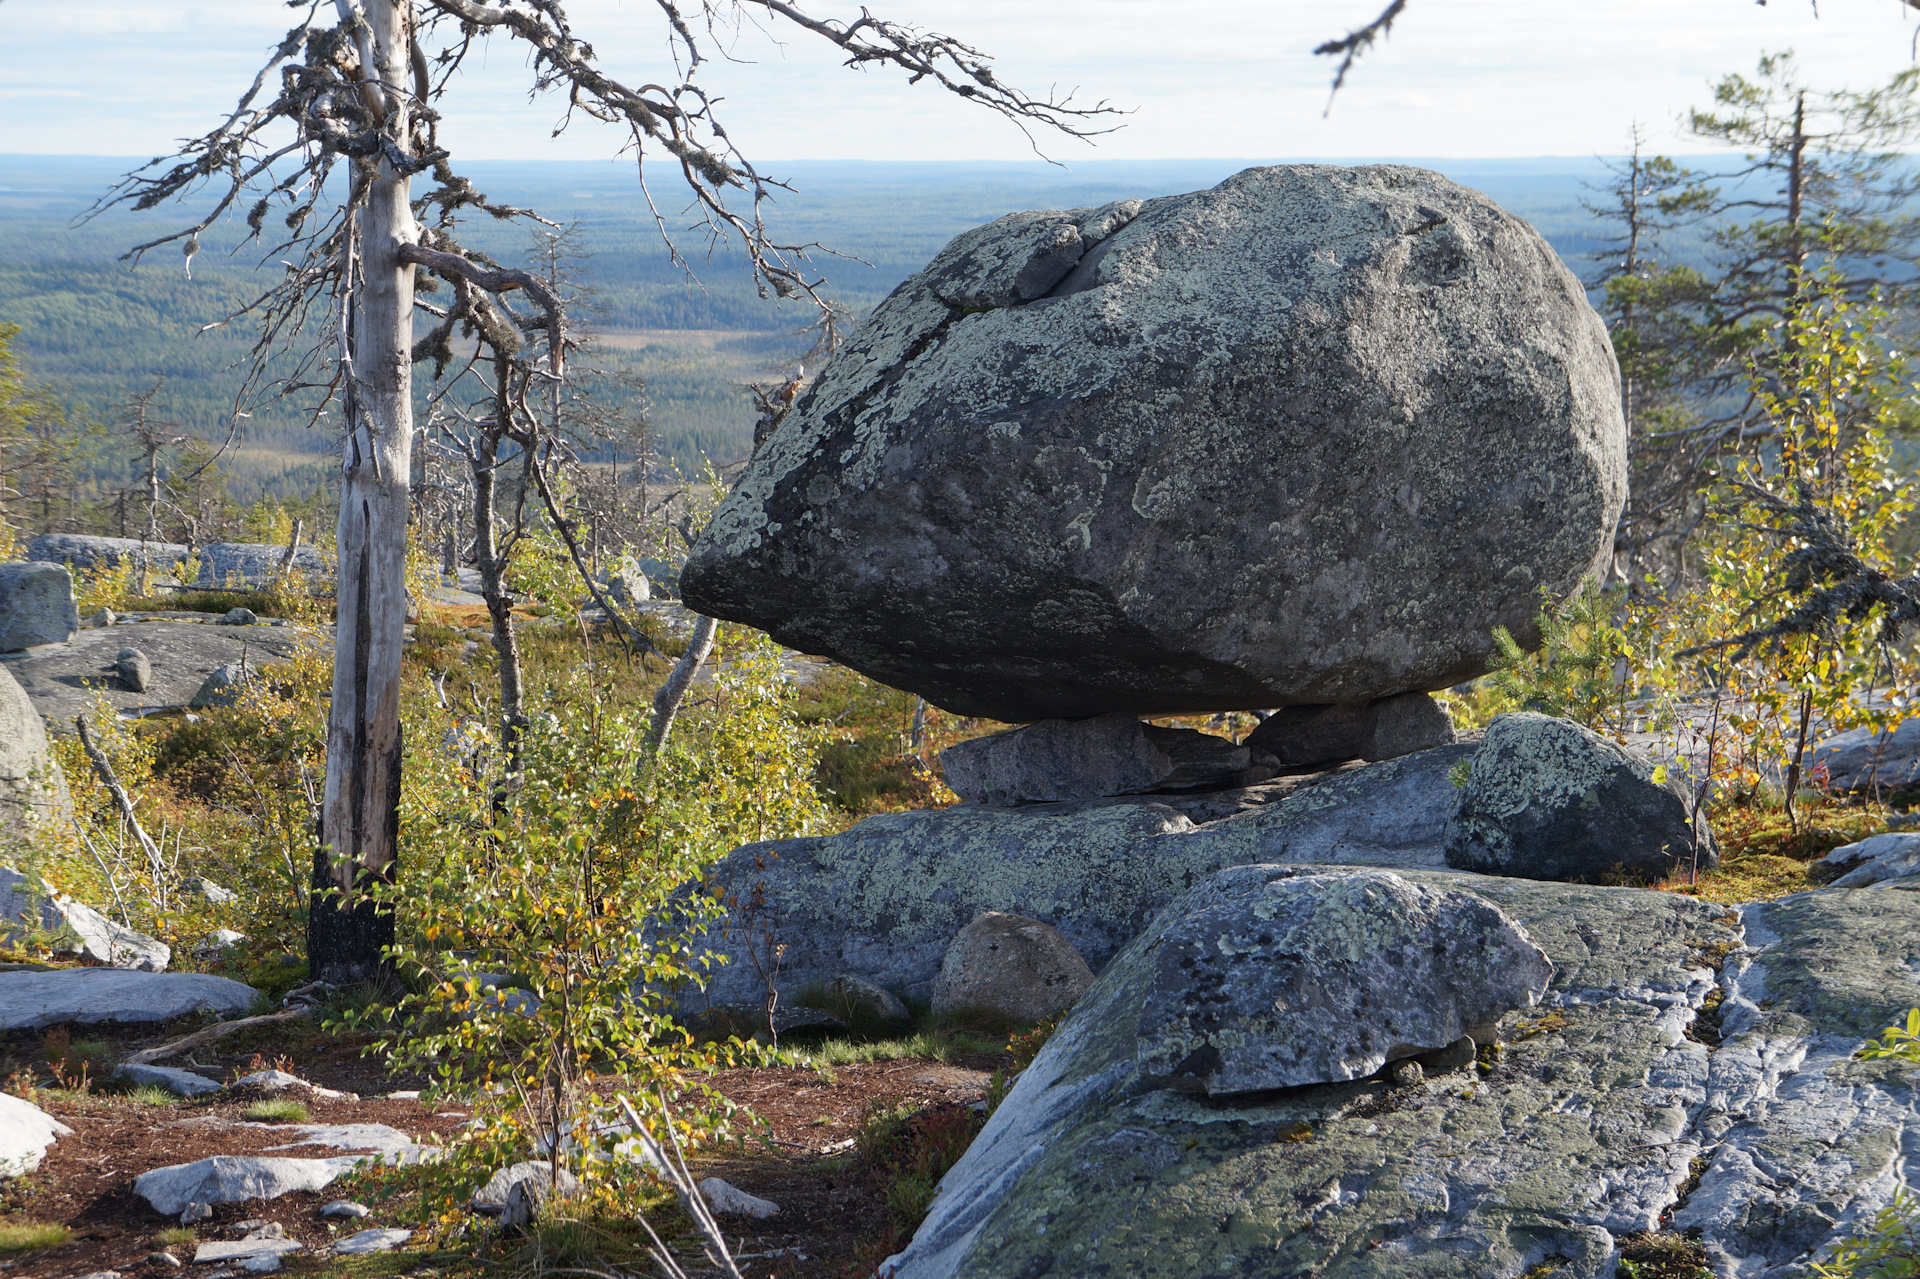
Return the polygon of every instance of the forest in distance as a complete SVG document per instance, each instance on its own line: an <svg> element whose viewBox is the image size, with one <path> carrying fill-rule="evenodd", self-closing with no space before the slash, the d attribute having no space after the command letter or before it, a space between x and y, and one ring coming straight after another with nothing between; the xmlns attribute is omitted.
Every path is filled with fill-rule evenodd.
<svg viewBox="0 0 1920 1279"><path fill-rule="evenodd" d="M127 158L0 155L0 319L22 326L14 348L29 374L102 419L157 378L166 379L158 409L193 434L222 440L250 335L246 325L206 329L261 289L278 265L241 240L239 219L206 238L189 277L177 248L169 245L134 265L118 260L133 245L173 229L181 214L167 209L81 219L96 198L138 162ZM732 248L681 236L687 268L673 264L626 163L476 162L465 168L490 196L575 227L599 346L590 363L640 380L659 458L691 475L706 455L723 464L743 457L751 445L753 410L742 383L784 373L809 342L794 332L812 319L805 304L758 298ZM827 295L861 316L961 231L1015 210L1089 205L1203 189L1260 160L1095 161L1043 163L796 162L773 167L796 187L768 212L783 238L832 250L811 255ZM1603 231L1590 209L1610 162L1597 158L1347 160L1326 163L1405 163L1439 171L1532 222L1576 273L1588 277ZM227 463L238 500L306 494L329 479L330 435L307 427L302 399L257 409ZM524 263L532 245L524 231L480 220L469 227L469 242L505 263ZM99 481L117 484L121 458L101 457ZM1688 158L1691 167L1712 171L1730 163L1725 156ZM1680 239L1670 247L1683 262L1694 247Z"/></svg>

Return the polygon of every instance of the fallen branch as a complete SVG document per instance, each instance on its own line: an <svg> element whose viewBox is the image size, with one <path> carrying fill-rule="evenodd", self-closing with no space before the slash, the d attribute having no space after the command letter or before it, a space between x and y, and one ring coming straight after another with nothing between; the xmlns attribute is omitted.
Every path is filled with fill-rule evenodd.
<svg viewBox="0 0 1920 1279"><path fill-rule="evenodd" d="M126 1065L148 1065L212 1043L240 1030L311 1018L317 1010L312 1005L233 1021L217 1023L177 1040L135 1053L124 1060Z"/></svg>
<svg viewBox="0 0 1920 1279"><path fill-rule="evenodd" d="M157 877L164 867L164 856L139 823L129 796L115 774L110 762L91 736L84 716L76 716L74 721L82 744L99 778L109 791L122 815L140 844Z"/></svg>

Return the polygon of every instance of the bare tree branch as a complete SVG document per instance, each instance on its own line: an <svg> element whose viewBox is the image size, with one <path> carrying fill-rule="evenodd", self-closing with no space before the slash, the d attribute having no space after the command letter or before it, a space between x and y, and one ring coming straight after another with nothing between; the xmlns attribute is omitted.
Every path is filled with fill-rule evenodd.
<svg viewBox="0 0 1920 1279"><path fill-rule="evenodd" d="M1393 24L1403 11L1408 0L1391 0L1386 8L1369 23L1348 33L1342 37L1326 41L1312 51L1317 56L1341 56L1341 61L1335 76L1323 116L1330 114L1332 104L1357 58L1372 47L1377 40L1389 34Z"/></svg>

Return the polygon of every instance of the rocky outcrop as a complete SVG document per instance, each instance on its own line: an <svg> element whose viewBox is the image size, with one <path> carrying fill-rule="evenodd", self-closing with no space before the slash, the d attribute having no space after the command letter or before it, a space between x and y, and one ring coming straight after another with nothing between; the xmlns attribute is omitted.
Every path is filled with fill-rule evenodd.
<svg viewBox="0 0 1920 1279"><path fill-rule="evenodd" d="M259 997L259 992L237 981L204 974L153 973L111 968L84 968L46 971L0 972L0 1030L32 1029L66 1022L75 1024L163 1022L204 1009L226 1016L248 1012Z"/></svg>
<svg viewBox="0 0 1920 1279"><path fill-rule="evenodd" d="M0 652L14 652L37 646L64 643L79 629L79 616L73 592L71 573L63 566L41 562L0 563Z"/></svg>
<svg viewBox="0 0 1920 1279"><path fill-rule="evenodd" d="M1864 840L1835 848L1818 862L1818 868L1835 888L1864 888L1878 885L1901 886L1920 883L1920 833L1891 832L1872 836Z"/></svg>
<svg viewBox="0 0 1920 1279"><path fill-rule="evenodd" d="M72 812L71 799L63 772L51 752L49 739L39 714L6 667L0 665L0 853L30 842L35 822L45 820L64 822Z"/></svg>
<svg viewBox="0 0 1920 1279"><path fill-rule="evenodd" d="M958 743L939 753L945 782L966 801L1003 806L1034 802L1057 802L1167 790L1244 786L1273 777L1279 770L1277 761L1265 752L1199 731L1144 724L1135 716L1119 712L1081 720L1045 720L1016 729Z"/></svg>
<svg viewBox="0 0 1920 1279"><path fill-rule="evenodd" d="M155 973L165 971L171 959L171 948L161 941L116 923L94 909L64 895L42 893L37 885L14 868L0 865L0 935L19 943L25 933L40 932L47 947L56 954L75 955L98 965Z"/></svg>
<svg viewBox="0 0 1920 1279"><path fill-rule="evenodd" d="M1152 928L1150 968L1136 1020L1137 1066L1142 1082L1217 1097L1352 1080L1373 1074L1390 1061L1446 1048L1474 1032L1491 1043L1490 1025L1512 1010L1532 1007L1546 988L1552 966L1530 937L1499 909L1466 891L1416 884L1388 871L1353 870L1295 877L1258 866L1225 870L1176 902Z"/></svg>
<svg viewBox="0 0 1920 1279"><path fill-rule="evenodd" d="M72 734L74 717L87 711L98 697L124 712L187 706L213 668L242 660L258 668L292 660L299 652L330 648L331 638L318 628L281 625L230 628L211 625L212 618L178 615L124 620L110 628L81 630L68 643L35 649L0 660L0 667L13 675L52 734ZM148 657L147 689L135 691L124 684L119 669L119 651L135 647Z"/></svg>
<svg viewBox="0 0 1920 1279"><path fill-rule="evenodd" d="M1654 780L1657 766L1578 724L1533 713L1516 713L1495 718L1473 758L1458 811L1446 834L1446 863L1460 869L1546 880L1595 883L1618 882L1624 876L1652 884L1694 864L1697 831L1698 869L1712 869L1719 861L1705 818L1695 825L1687 792L1677 776Z"/></svg>
<svg viewBox="0 0 1920 1279"><path fill-rule="evenodd" d="M931 1005L935 1015L964 1010L982 1010L1016 1022L1040 1022L1070 1009L1094 979L1091 970L1062 934L1040 921L1010 913L984 912L959 931L947 948L933 986Z"/></svg>
<svg viewBox="0 0 1920 1279"><path fill-rule="evenodd" d="M768 629L782 644L835 659L955 712L1017 722L1124 711L1151 714L1353 702L1445 686L1484 671L1496 623L1529 640L1542 591L1566 592L1606 554L1624 493L1624 433L1609 342L1580 285L1535 231L1476 193L1420 169L1298 166L1249 169L1207 192L1100 208L1013 214L960 236L878 308L769 437L690 555L679 580L689 608Z"/></svg>
<svg viewBox="0 0 1920 1279"><path fill-rule="evenodd" d="M783 950L782 987L794 991L850 973L917 998L927 998L950 939L983 911L1026 915L1056 928L1096 972L1168 902L1221 868L1261 861L1442 867L1444 830L1460 795L1447 774L1475 748L1459 744L1342 772L1266 805L1200 825L1152 797L1003 808L976 805L869 817L842 834L746 845L716 867L713 878L739 900L760 903L735 919L742 927L771 928ZM733 960L712 974L707 995L715 1003L759 1003L766 994L735 930L709 932L703 944Z"/></svg>
<svg viewBox="0 0 1920 1279"><path fill-rule="evenodd" d="M267 544L217 543L200 548L198 586L210 587L238 586L245 589L256 589L270 584L279 573L281 563L286 557L286 547ZM315 547L303 544L296 549L290 568L295 577L310 583L326 579L330 573L323 556Z"/></svg>
<svg viewBox="0 0 1920 1279"><path fill-rule="evenodd" d="M1893 730L1877 732L1869 728L1853 729L1823 740L1812 748L1808 772L1823 788L1841 793L1872 789L1884 795L1920 786L1920 717L1903 721Z"/></svg>
<svg viewBox="0 0 1920 1279"><path fill-rule="evenodd" d="M1216 1273L1313 1274L1332 1279L1510 1279L1548 1273L1591 1279L1615 1275L1625 1244L1650 1232L1703 1273L1772 1279L1803 1275L1837 1237L1864 1229L1903 1181L1920 1081L1909 1065L1852 1060L1854 1049L1915 1002L1910 974L1920 963L1920 893L1820 891L1734 913L1673 894L1406 870L1405 880L1480 897L1516 921L1550 958L1555 972L1539 1007L1507 1013L1494 1029L1501 1047L1401 1086L1384 1077L1212 1100L1144 1086L1132 1031L1159 976L1155 961L1174 910L1112 964L1041 1052L940 1187L928 1217L905 1252L881 1268L896 1279L1107 1273L1166 1279Z"/></svg>
<svg viewBox="0 0 1920 1279"><path fill-rule="evenodd" d="M1246 737L1245 746L1270 752L1283 767L1297 767L1351 759L1379 761L1452 743L1456 737L1447 712L1426 693L1414 692L1369 702L1285 707L1270 715Z"/></svg>
<svg viewBox="0 0 1920 1279"><path fill-rule="evenodd" d="M153 571L164 576L170 575L189 554L189 549L183 544L135 539L71 534L49 534L34 538L26 545L27 560L64 564L77 571L95 575L105 568L116 568L124 562L144 563Z"/></svg>

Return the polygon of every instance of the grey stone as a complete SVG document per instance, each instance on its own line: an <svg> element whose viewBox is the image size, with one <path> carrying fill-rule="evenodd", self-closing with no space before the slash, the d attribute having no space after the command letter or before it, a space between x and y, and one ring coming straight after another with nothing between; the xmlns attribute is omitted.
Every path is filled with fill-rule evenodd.
<svg viewBox="0 0 1920 1279"><path fill-rule="evenodd" d="M13 652L41 645L66 643L79 630L79 618L73 592L71 573L62 566L41 562L0 563L0 652Z"/></svg>
<svg viewBox="0 0 1920 1279"><path fill-rule="evenodd" d="M1541 590L1564 595L1605 559L1625 493L1625 436L1609 339L1578 282L1539 235L1480 195L1417 168L1298 165L1248 169L1208 191L1147 201L1130 221L1103 209L1017 213L962 234L877 308L766 441L690 553L680 583L689 608L770 631L785 646L827 656L957 713L1015 722L1116 712L1185 713L1356 701L1449 686L1486 670L1496 623L1532 643Z"/></svg>
<svg viewBox="0 0 1920 1279"><path fill-rule="evenodd" d="M843 974L827 984L825 994L829 1012L834 1013L850 1024L858 1019L877 1023L903 1025L911 1021L911 1012L897 996L879 985L855 975Z"/></svg>
<svg viewBox="0 0 1920 1279"><path fill-rule="evenodd" d="M389 1251L410 1241L414 1234L410 1230L394 1228L376 1228L361 1231L336 1241L331 1249L337 1254L354 1255Z"/></svg>
<svg viewBox="0 0 1920 1279"><path fill-rule="evenodd" d="M284 1269L280 1254L274 1254L257 1254L240 1260L240 1269L247 1273L276 1273Z"/></svg>
<svg viewBox="0 0 1920 1279"><path fill-rule="evenodd" d="M115 667L124 687L133 692L145 692L151 683L152 673L151 661L147 654L136 648L127 647L119 650L115 659Z"/></svg>
<svg viewBox="0 0 1920 1279"><path fill-rule="evenodd" d="M1598 883L1626 874L1651 884L1689 866L1696 842L1686 790L1677 777L1653 781L1655 765L1578 724L1532 713L1516 713L1495 718L1475 756L1458 812L1446 835L1447 864L1463 869L1537 879ZM1698 866L1704 870L1719 864L1710 829L1701 817Z"/></svg>
<svg viewBox="0 0 1920 1279"><path fill-rule="evenodd" d="M351 1156L323 1159L300 1159L263 1156L218 1155L187 1164L157 1168L140 1175L134 1182L134 1192L165 1216L179 1215L191 1203L215 1205L277 1198L291 1192L319 1190L354 1168L359 1161ZM259 1251L273 1251L268 1245L292 1242L261 1240ZM245 1251L222 1254L227 1257L247 1255ZM221 1259L196 1256L196 1260Z"/></svg>
<svg viewBox="0 0 1920 1279"><path fill-rule="evenodd" d="M1120 712L1079 720L1044 720L1015 729L958 743L939 754L946 783L967 801L1002 806L1033 802L1067 801L1154 791L1244 785L1273 776L1279 770L1273 758L1227 739L1187 729L1163 728L1142 723L1137 716Z"/></svg>
<svg viewBox="0 0 1920 1279"><path fill-rule="evenodd" d="M198 1244L194 1258L194 1264L228 1261L246 1262L254 1258L269 1257L276 1259L283 1254L301 1250L304 1246L301 1242L284 1238L263 1238L232 1241L209 1241ZM281 1190L274 1194L255 1196L263 1198L270 1198L289 1191ZM140 1193L136 1179L136 1193Z"/></svg>
<svg viewBox="0 0 1920 1279"><path fill-rule="evenodd" d="M531 1160L517 1163L495 1173L484 1186L471 1197L471 1208L481 1214L499 1218L503 1226L510 1229L523 1227L536 1217L541 1206L554 1193L564 1196L573 1193L579 1186L578 1179L564 1169L555 1170L547 1161Z"/></svg>
<svg viewBox="0 0 1920 1279"><path fill-rule="evenodd" d="M606 573L604 580L608 599L615 605L626 606L650 601L652 597L651 585L646 573L637 566L626 565L613 568Z"/></svg>
<svg viewBox="0 0 1920 1279"><path fill-rule="evenodd" d="M1550 962L1524 931L1496 907L1470 893L1413 883L1390 871L1360 870L1294 877L1273 875L1270 867L1244 867L1223 871L1175 903L1155 924L1154 974L1139 1015L1137 1057L1142 1078L1168 1087L1218 1096L1359 1079L1398 1059L1447 1048L1475 1027L1536 1003L1551 978Z"/></svg>
<svg viewBox="0 0 1920 1279"><path fill-rule="evenodd" d="M112 968L86 968L33 972L0 972L0 1030L31 1029L68 1022L77 1024L162 1022L203 1009L229 1016L250 1011L260 994L253 988L233 980L204 974L154 973Z"/></svg>
<svg viewBox="0 0 1920 1279"><path fill-rule="evenodd" d="M194 1201L185 1204L178 1215L179 1224L190 1226L211 1219L214 1213L211 1205L204 1202Z"/></svg>
<svg viewBox="0 0 1920 1279"><path fill-rule="evenodd" d="M256 614L251 609L241 606L231 608L219 620L216 624L231 626L252 626L258 621Z"/></svg>
<svg viewBox="0 0 1920 1279"><path fill-rule="evenodd" d="M717 1177L709 1177L698 1183L698 1191L716 1215L737 1215L762 1220L778 1215L780 1211L778 1204L747 1193Z"/></svg>
<svg viewBox="0 0 1920 1279"><path fill-rule="evenodd" d="M194 949L195 955L204 957L217 955L246 941L247 935L232 929L222 927L214 930L205 937Z"/></svg>
<svg viewBox="0 0 1920 1279"><path fill-rule="evenodd" d="M170 1270L179 1270L183 1265L180 1259L167 1252L161 1251L148 1253L146 1260L150 1265Z"/></svg>
<svg viewBox="0 0 1920 1279"><path fill-rule="evenodd" d="M244 589L264 587L272 582L286 553L285 545L228 543L215 543L199 549L200 571L197 584L203 587L216 588L237 586ZM315 583L327 579L329 571L324 558L316 548L303 543L298 549L291 567L296 578Z"/></svg>
<svg viewBox="0 0 1920 1279"><path fill-rule="evenodd" d="M238 702L258 674L253 667L243 661L217 667L207 675L188 705L190 709L205 709L229 707Z"/></svg>
<svg viewBox="0 0 1920 1279"><path fill-rule="evenodd" d="M90 615L84 620L84 625L90 628L104 628L114 626L119 619L111 608L101 608Z"/></svg>
<svg viewBox="0 0 1920 1279"><path fill-rule="evenodd" d="M47 1150L58 1138L71 1135L72 1130L33 1104L10 1093L0 1093L0 1178L10 1178L32 1172L38 1168Z"/></svg>
<svg viewBox="0 0 1920 1279"><path fill-rule="evenodd" d="M190 876L183 883L182 890L187 893L211 904L229 904L238 900L238 894L203 876Z"/></svg>
<svg viewBox="0 0 1920 1279"><path fill-rule="evenodd" d="M363 1219L371 1215L372 1210L366 1206L357 1202L343 1199L331 1201L321 1208L320 1213L322 1217L344 1219Z"/></svg>
<svg viewBox="0 0 1920 1279"><path fill-rule="evenodd" d="M221 1091L223 1086L219 1081L184 1069L152 1065L122 1064L116 1069L115 1074L137 1085L152 1085L164 1088L180 1096L191 1098Z"/></svg>
<svg viewBox="0 0 1920 1279"><path fill-rule="evenodd" d="M1860 888L1920 873L1920 833L1888 832L1836 848L1819 861L1819 868L1833 875L1831 886L1837 888Z"/></svg>
<svg viewBox="0 0 1920 1279"><path fill-rule="evenodd" d="M763 985L761 1000L711 1004L700 1017L704 1026L715 1034L734 1033L749 1037L765 1035L769 1022L765 1007ZM837 1033L851 1029L847 1022L829 1011L782 999L775 1007L772 1022L773 1033L780 1035L795 1033Z"/></svg>
<svg viewBox="0 0 1920 1279"><path fill-rule="evenodd" d="M272 1092L299 1089L318 1097L330 1099L353 1099L353 1094L317 1086L291 1073L274 1069L251 1072L236 1080L231 1086L237 1090L253 1090Z"/></svg>
<svg viewBox="0 0 1920 1279"><path fill-rule="evenodd" d="M12 867L0 866L0 936L22 937L35 929L47 935L45 942L55 953L76 955L111 968L135 969L152 973L163 972L171 960L171 950L165 943L120 925L95 910L64 895L43 893L40 886Z"/></svg>
<svg viewBox="0 0 1920 1279"><path fill-rule="evenodd" d="M936 1015L963 1009L979 1009L1019 1022L1040 1022L1070 1009L1094 979L1088 965L1059 931L1040 921L1012 913L984 912L959 931L946 951L933 987L932 1010Z"/></svg>
<svg viewBox="0 0 1920 1279"><path fill-rule="evenodd" d="M1709 1093L1720 1055L1692 1037L1717 976L1711 965L1741 949L1738 914L1673 894L1406 869L1395 873L1412 884L1482 898L1517 923L1551 961L1554 976L1538 1007L1506 1013L1496 1027L1504 1048L1487 1074L1422 1069L1419 1081L1374 1078L1218 1099L1146 1086L1134 1031L1159 982L1164 939L1185 915L1176 905L1115 959L1055 1033L939 1187L928 1216L903 1254L881 1266L896 1279L1000 1279L1005 1276L1125 1274L1136 1279L1178 1279L1211 1274L1316 1275L1331 1279L1515 1279L1546 1264L1569 1276L1613 1276L1622 1235L1659 1229L1679 1202L1692 1163L1712 1148ZM1821 1189L1779 1186L1784 1201L1807 1204L1842 1177L1810 1169L1831 1151L1831 1129L1808 1131L1822 1153L1764 1165L1821 1182ZM1752 1255L1789 1230L1765 1205L1719 1235ZM1757 1127L1772 1126L1765 1100L1785 1092L1790 1062L1774 1059L1776 1088L1726 1099ZM1832 1197L1849 1213L1892 1192L1893 1177ZM1323 867L1240 867L1230 877L1321 876ZM1720 1264L1712 1273L1785 1279L1790 1270ZM1889 1168L1886 1146L1839 1162Z"/></svg>
<svg viewBox="0 0 1920 1279"><path fill-rule="evenodd" d="M33 704L7 668L0 665L0 853L5 853L9 843L31 843L36 822L50 820L64 824L72 812L71 799L64 774L52 753L46 729ZM0 906L8 918L13 913Z"/></svg>
<svg viewBox="0 0 1920 1279"><path fill-rule="evenodd" d="M1842 793L1870 789L1886 794L1920 786L1920 718L1907 719L1890 731L1877 732L1868 728L1853 729L1823 740L1812 748L1808 775L1826 789Z"/></svg>
<svg viewBox="0 0 1920 1279"><path fill-rule="evenodd" d="M1455 733L1446 712L1427 693L1415 692L1373 701L1330 705L1284 707L1268 717L1247 736L1246 745L1270 752L1282 766L1295 767L1356 758L1377 762L1452 743Z"/></svg>
<svg viewBox="0 0 1920 1279"><path fill-rule="evenodd" d="M266 1148L269 1153L300 1149L313 1144L339 1150L352 1150L378 1156L381 1163L408 1166L438 1157L445 1152L442 1147L417 1143L406 1133L387 1125L375 1123L351 1123L345 1124L287 1125L258 1125L298 1133L300 1140L284 1145Z"/></svg>
<svg viewBox="0 0 1920 1279"><path fill-rule="evenodd" d="M183 544L134 539L71 534L47 534L32 539L26 546L26 559L62 564L95 575L103 568L116 568L124 562L146 563L153 572L169 577L190 552Z"/></svg>
<svg viewBox="0 0 1920 1279"><path fill-rule="evenodd" d="M228 628L211 625L205 615L179 614L164 618L143 617L107 631L82 630L67 644L39 648L0 660L19 683L51 734L72 735L74 716L89 712L99 698L121 711L142 712L188 704L213 668L245 659L256 671L291 660L301 652L331 651L331 637L318 627ZM118 650L131 645L150 658L151 674L148 690L136 694L121 683L116 668Z"/></svg>
<svg viewBox="0 0 1920 1279"><path fill-rule="evenodd" d="M1096 972L1147 925L1159 909L1203 878L1227 866L1264 862L1445 867L1444 835L1462 794L1448 774L1477 748L1465 743L1343 771L1269 804L1199 826L1158 797L1000 808L975 805L868 817L841 834L747 845L716 866L713 879L739 900L763 900L753 926L771 925L783 952L782 991L786 996L849 973L924 1000L952 937L984 910L1022 914L1056 927ZM711 929L701 944L730 961L710 974L708 996L718 1003L759 1004L765 993L735 929Z"/></svg>

